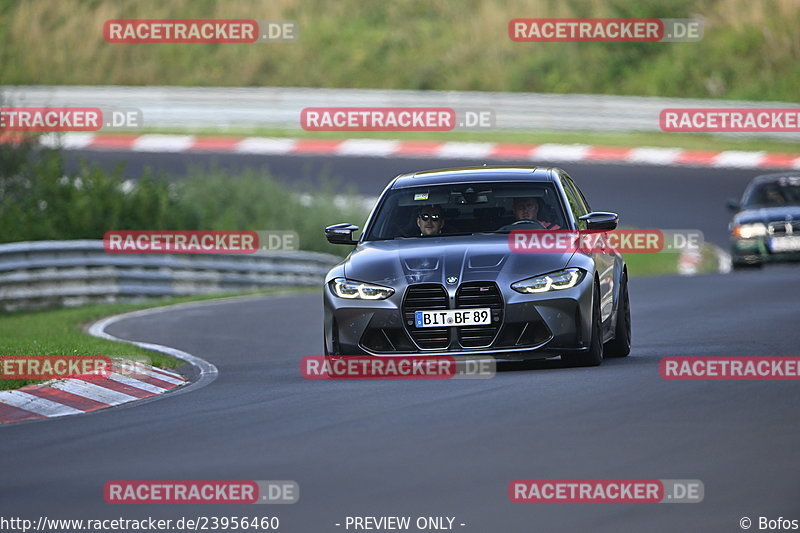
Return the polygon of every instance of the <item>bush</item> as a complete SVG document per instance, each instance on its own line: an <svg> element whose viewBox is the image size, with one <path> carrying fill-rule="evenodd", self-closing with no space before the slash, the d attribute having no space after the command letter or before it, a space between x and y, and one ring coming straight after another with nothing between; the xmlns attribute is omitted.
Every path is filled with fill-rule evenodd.
<svg viewBox="0 0 800 533"><path fill-rule="evenodd" d="M179 182L169 182L166 177L147 174L134 182L123 179L120 169L108 174L95 165L82 164L77 172L67 174L61 153L55 150L38 148L27 142L17 146L0 145L0 227L5 228L0 237L0 242L72 239L101 239L107 230L293 230L298 233L301 249L343 254L348 250L326 243L323 230L326 225L344 221L362 224L367 214L354 197L335 197L331 190L303 194L289 190L266 173L253 171L232 177L217 171L193 175Z"/></svg>

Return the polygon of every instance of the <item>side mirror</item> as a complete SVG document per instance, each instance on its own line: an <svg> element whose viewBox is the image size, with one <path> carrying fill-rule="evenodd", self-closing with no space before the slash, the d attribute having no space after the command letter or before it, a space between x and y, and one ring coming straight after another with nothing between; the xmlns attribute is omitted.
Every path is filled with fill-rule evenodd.
<svg viewBox="0 0 800 533"><path fill-rule="evenodd" d="M329 243L334 244L354 245L358 242L352 239L352 232L359 230L359 227L348 223L342 223L327 227L325 230L326 237Z"/></svg>
<svg viewBox="0 0 800 533"><path fill-rule="evenodd" d="M617 213L603 212L591 212L579 218L581 220L586 222L587 230L613 230L617 228L619 217Z"/></svg>
<svg viewBox="0 0 800 533"><path fill-rule="evenodd" d="M740 210L740 205L738 201L734 199L729 199L726 204L728 209L731 211L735 212Z"/></svg>

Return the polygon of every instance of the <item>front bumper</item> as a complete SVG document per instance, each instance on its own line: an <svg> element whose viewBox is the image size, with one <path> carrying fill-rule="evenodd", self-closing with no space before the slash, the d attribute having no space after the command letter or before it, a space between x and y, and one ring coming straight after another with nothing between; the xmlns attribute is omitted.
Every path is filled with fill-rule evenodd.
<svg viewBox="0 0 800 533"><path fill-rule="evenodd" d="M590 323L593 278L587 276L580 284L570 289L538 294L521 294L509 289L496 286L502 301L494 316L495 333L491 336L478 337L466 335L464 330L457 327L441 328L439 337L432 343L419 335L407 314L415 310L405 306L407 292L414 284L381 301L347 300L334 296L326 285L324 292L326 345L331 353L342 355L358 355L483 356L512 360L539 359L586 351L591 334ZM448 294L447 309L459 308L456 297L460 287L442 287Z"/></svg>
<svg viewBox="0 0 800 533"><path fill-rule="evenodd" d="M733 264L746 265L756 265L765 263L782 262L796 262L800 261L800 251L775 253L771 251L768 245L768 237L757 237L748 239L740 238L731 238L731 255Z"/></svg>

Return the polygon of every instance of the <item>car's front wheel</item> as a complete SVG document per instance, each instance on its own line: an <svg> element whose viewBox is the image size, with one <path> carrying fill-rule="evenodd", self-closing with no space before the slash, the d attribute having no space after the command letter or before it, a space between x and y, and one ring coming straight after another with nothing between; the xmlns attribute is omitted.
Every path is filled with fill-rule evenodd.
<svg viewBox="0 0 800 533"><path fill-rule="evenodd" d="M615 332L615 338L607 343L604 348L604 357L625 357L630 354L631 342L631 321L627 274L623 272L621 279L619 293L619 302L617 312L617 318Z"/></svg>
<svg viewBox="0 0 800 533"><path fill-rule="evenodd" d="M735 270L753 270L763 268L763 262L759 261L757 262L733 262L731 267Z"/></svg>
<svg viewBox="0 0 800 533"><path fill-rule="evenodd" d="M600 295L598 283L595 282L593 291L592 312L592 332L588 351L580 354L571 356L567 359L567 363L571 366L595 366L600 365L603 359L602 324L602 320L600 306Z"/></svg>

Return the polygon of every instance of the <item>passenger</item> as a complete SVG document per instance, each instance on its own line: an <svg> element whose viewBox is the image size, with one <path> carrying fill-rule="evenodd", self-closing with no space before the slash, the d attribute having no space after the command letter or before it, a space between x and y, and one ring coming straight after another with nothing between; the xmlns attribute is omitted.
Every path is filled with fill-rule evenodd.
<svg viewBox="0 0 800 533"><path fill-rule="evenodd" d="M534 222L540 224L546 229L561 229L561 227L552 222L540 219L539 214L544 204L543 199L536 197L516 197L513 201L513 209L516 219L515 224L527 222Z"/></svg>

